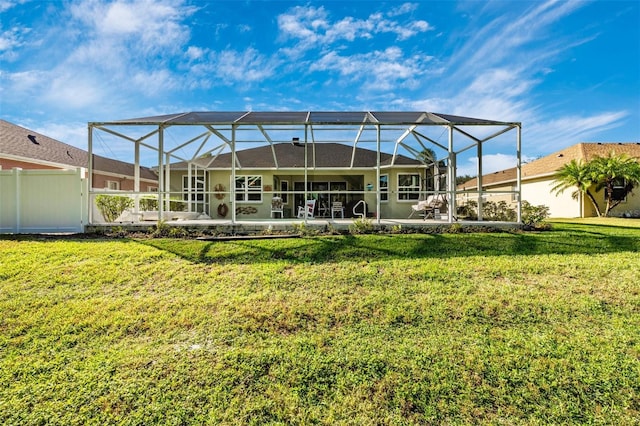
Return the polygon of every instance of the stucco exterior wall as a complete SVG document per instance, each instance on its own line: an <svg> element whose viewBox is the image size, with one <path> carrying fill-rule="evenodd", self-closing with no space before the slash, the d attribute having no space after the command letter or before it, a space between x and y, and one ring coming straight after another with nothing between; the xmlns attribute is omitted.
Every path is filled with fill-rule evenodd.
<svg viewBox="0 0 640 426"><path fill-rule="evenodd" d="M351 193L352 198L363 197L368 207L368 212L374 215L380 214L384 217L405 218L411 214L411 206L417 201L409 200L398 200L398 175L404 173L420 173L421 181L424 176L424 171L413 168L382 170L380 175L388 175L388 201L381 201L379 213L377 209L376 192L378 188L376 170L351 170L321 171L309 170L307 176L308 182L347 182L347 192ZM281 170L238 170L235 175L258 175L262 177L262 201L237 202L236 207L241 211L237 219L262 218L270 218L271 198L276 194L281 195L281 189L275 183L287 181L289 193L285 205L285 209L291 216L295 216L297 209L293 192L296 187L296 182L304 182L305 176L303 171ZM205 198L208 205L208 212L211 217L217 218L217 207L223 202L231 209L230 190L232 186L230 171L211 170L206 173L206 193ZM171 170L170 185L170 191L176 195L182 193L183 177L188 175L186 170ZM215 197L214 189L218 184L222 184L227 192L222 200ZM256 209L256 213L247 213L241 207L252 207ZM349 216L350 212L345 211L345 215ZM373 187L368 190L369 183Z"/></svg>
<svg viewBox="0 0 640 426"><path fill-rule="evenodd" d="M544 178L542 179L528 180L522 182L522 199L527 201L534 206L541 205L549 206L550 218L573 218L581 216L580 202L573 199L571 195L573 191L569 188L562 193L557 195L550 190L555 184L552 178Z"/></svg>

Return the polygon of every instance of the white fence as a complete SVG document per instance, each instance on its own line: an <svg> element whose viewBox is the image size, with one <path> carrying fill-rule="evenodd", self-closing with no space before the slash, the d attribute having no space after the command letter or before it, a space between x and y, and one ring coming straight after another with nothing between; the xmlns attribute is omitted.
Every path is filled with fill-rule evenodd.
<svg viewBox="0 0 640 426"><path fill-rule="evenodd" d="M86 169L68 170L24 170L16 168L10 170L0 170L0 233L58 233L83 232L88 218L87 212L88 180L86 176Z"/></svg>

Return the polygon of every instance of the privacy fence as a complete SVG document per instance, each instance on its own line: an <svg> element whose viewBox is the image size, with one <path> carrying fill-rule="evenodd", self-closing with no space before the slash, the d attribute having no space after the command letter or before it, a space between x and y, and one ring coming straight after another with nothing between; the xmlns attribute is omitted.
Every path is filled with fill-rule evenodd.
<svg viewBox="0 0 640 426"><path fill-rule="evenodd" d="M88 180L86 176L86 169L68 170L24 170L15 168L11 170L0 170L0 233L60 233L83 232L88 218L87 210L88 206Z"/></svg>

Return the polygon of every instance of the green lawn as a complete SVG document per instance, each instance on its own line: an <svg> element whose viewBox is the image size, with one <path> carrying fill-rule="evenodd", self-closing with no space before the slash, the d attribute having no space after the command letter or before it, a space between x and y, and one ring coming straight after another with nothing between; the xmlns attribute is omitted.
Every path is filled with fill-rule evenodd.
<svg viewBox="0 0 640 426"><path fill-rule="evenodd" d="M221 242L161 239L119 240L30 238L0 238L0 424L332 424L639 424L640 400L640 220L600 221L595 224L557 222L549 232L422 235L371 235Z"/></svg>

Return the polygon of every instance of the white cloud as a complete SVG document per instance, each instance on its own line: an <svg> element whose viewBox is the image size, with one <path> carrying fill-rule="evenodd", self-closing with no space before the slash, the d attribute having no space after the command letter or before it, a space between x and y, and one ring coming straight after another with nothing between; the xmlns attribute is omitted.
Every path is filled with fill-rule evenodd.
<svg viewBox="0 0 640 426"><path fill-rule="evenodd" d="M428 22L421 20L402 22L385 18L382 13L373 13L365 19L359 19L352 17L347 17L332 22L329 15L323 7L305 6L297 6L278 16L278 25L282 39L293 39L298 40L298 44L292 48L282 49L287 53L294 55L315 47L325 47L335 42L344 41L353 41L360 38L365 39L370 39L378 34L389 33L395 34L398 40L405 40L417 34L431 30L431 26ZM415 6L408 5L394 10L391 16L396 17L414 10Z"/></svg>
<svg viewBox="0 0 640 426"><path fill-rule="evenodd" d="M597 139L597 135L601 134L606 131L624 125L624 121L630 114L625 111L609 111L591 115L579 116L566 116L553 119L543 120L542 119L534 123L530 126L525 126L523 130L523 138L530 143L535 145L536 149L551 152L567 145L564 141L570 141L575 142Z"/></svg>
<svg viewBox="0 0 640 426"><path fill-rule="evenodd" d="M517 157L514 155L499 153L482 156L482 168L483 166L482 174L484 175L515 167L517 164ZM457 171L458 176L464 175L477 176L477 170L478 160L475 156L467 159L467 161L461 164L458 164ZM534 159L532 157L524 156L520 159L523 163Z"/></svg>
<svg viewBox="0 0 640 426"><path fill-rule="evenodd" d="M419 6L418 3L405 3L400 6L395 8L393 8L387 12L387 16L392 17L394 17L413 12L418 9Z"/></svg>
<svg viewBox="0 0 640 426"><path fill-rule="evenodd" d="M212 69L220 79L226 82L239 82L250 83L263 80L273 75L277 65L277 61L259 53L256 49L249 48L241 52L233 50L226 50L219 52L213 52L210 62Z"/></svg>
<svg viewBox="0 0 640 426"><path fill-rule="evenodd" d="M310 71L330 71L337 72L348 81L362 81L367 83L367 88L371 90L389 90L395 88L404 88L416 86L418 80L428 69L428 64L432 58L416 56L407 58L399 47L390 47L384 50L348 56L342 56L335 52L330 52L324 55L317 61L309 66Z"/></svg>

